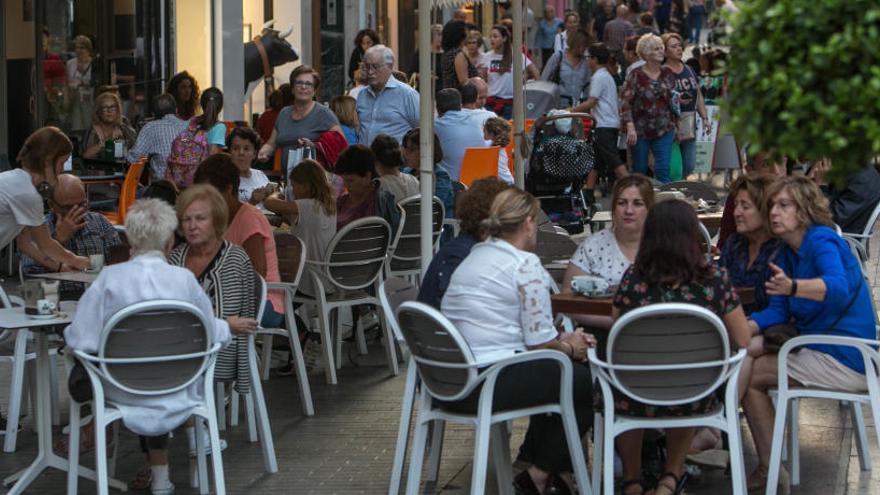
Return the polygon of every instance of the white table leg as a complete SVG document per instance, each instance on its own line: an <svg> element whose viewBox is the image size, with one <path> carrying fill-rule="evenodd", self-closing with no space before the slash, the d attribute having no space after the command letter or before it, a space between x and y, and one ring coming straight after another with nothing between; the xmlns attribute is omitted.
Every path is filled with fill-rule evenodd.
<svg viewBox="0 0 880 495"><path fill-rule="evenodd" d="M45 331L39 330L34 332L36 343L36 378L37 382L36 413L36 422L39 426L38 431L38 453L36 458L29 467L4 479L3 484L7 486L14 481L14 486L6 493L9 495L16 495L24 492L29 486L45 469L52 468L67 471L68 465L67 459L62 458L54 454L52 447L51 402L49 373L51 372L48 348L48 338ZM79 467L79 475L92 480L96 479L94 470ZM127 484L111 479L110 486L123 491L127 491Z"/></svg>

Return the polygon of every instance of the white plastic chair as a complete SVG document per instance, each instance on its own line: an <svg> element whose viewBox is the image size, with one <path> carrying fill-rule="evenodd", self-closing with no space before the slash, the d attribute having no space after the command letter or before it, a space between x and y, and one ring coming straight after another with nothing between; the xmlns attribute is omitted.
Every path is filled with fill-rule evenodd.
<svg viewBox="0 0 880 495"><path fill-rule="evenodd" d="M275 233L275 239L281 282L267 283L267 289L283 290L285 305L285 328L258 328L257 335L262 335L262 362L261 373L263 381L268 379L270 367L273 340L274 336L287 337L296 368L295 372L304 414L308 416L314 415L314 406L298 332L293 302L300 284L307 256L306 247L300 238L290 233Z"/></svg>
<svg viewBox="0 0 880 495"><path fill-rule="evenodd" d="M863 261L867 260L870 254L869 243L874 234L877 221L880 219L880 201L874 207L871 215L862 232L860 233L853 233L847 232L840 234L845 238L851 238L857 241L861 247L861 252L864 256Z"/></svg>
<svg viewBox="0 0 880 495"><path fill-rule="evenodd" d="M393 277L382 282L379 293L379 297L384 316L396 339L402 355L407 362L407 373L401 401L401 409L398 433L389 484L388 495L397 495L399 491L409 438L410 424L419 382L416 367L412 361L410 353L399 327L396 314L397 309L403 302L416 300L418 293L418 289L411 281L398 277ZM432 442L427 479L431 481L436 481L439 475L439 453L442 449L442 439L445 426L443 420L436 420L432 432Z"/></svg>
<svg viewBox="0 0 880 495"><path fill-rule="evenodd" d="M417 283L420 281L423 270L421 263L421 230L420 226L421 206L421 195L414 195L398 201L398 205L404 212L399 229L398 237L390 253L385 272L387 277L408 277ZM438 249L440 237L442 233L445 211L442 201L436 197L432 197L432 244L434 252Z"/></svg>
<svg viewBox="0 0 880 495"><path fill-rule="evenodd" d="M249 440L252 444L258 440L258 433L262 447L265 467L267 472L276 473L278 469L271 429L257 363L254 335L250 335L247 342L250 383L249 393L244 394ZM255 319L259 322L265 309L267 289L265 281L258 273L254 272L255 282L255 304L257 308ZM230 395L230 426L237 426L239 415L239 405L241 396L233 386ZM216 382L216 392L218 425L223 423L223 414L225 403L225 386L223 382Z"/></svg>
<svg viewBox="0 0 880 495"><path fill-rule="evenodd" d="M553 413L561 415L576 480L581 494L592 494L580 437L575 419L572 392L572 371L570 359L561 352L546 350L524 352L499 361L480 372L468 345L453 326L440 312L429 306L418 302L405 302L398 308L397 315L401 331L408 344L421 381L420 396L406 490L407 495L418 494L429 424L438 420L475 425L474 457L470 493L484 493L490 444L490 434L499 493L509 493L512 481L507 428L507 422L514 419L539 414ZM552 360L560 366L560 399L558 403L505 411L492 411L495 384L500 372L507 366L538 360ZM457 401L463 399L481 385L478 413L471 415L447 411L434 404L435 399L442 401Z"/></svg>
<svg viewBox="0 0 880 495"><path fill-rule="evenodd" d="M297 295L294 301L317 306L319 318L321 339L324 353L325 377L329 384L337 384L336 368L341 366L341 334L336 327L336 318L330 319L340 308L368 304L380 305L378 298L379 283L388 255L392 234L390 224L380 217L366 217L351 222L338 232L330 242L323 261L306 261L316 294L314 298ZM389 368L393 375L399 374L393 336L380 311L380 323L384 333ZM355 331L358 351L365 355L367 351L363 329L358 325Z"/></svg>
<svg viewBox="0 0 880 495"><path fill-rule="evenodd" d="M880 424L880 385L877 374L880 361L880 353L874 348L880 344L877 340L825 335L798 336L789 340L781 347L778 356L778 375L779 379L776 391L776 413L775 417L767 486L767 494L774 494L777 489L789 402L791 402L790 445L789 449L790 475L791 484L797 486L800 480L799 450L798 445L797 402L802 398L828 399L848 402L852 408L853 420L857 435L857 446L862 470L870 470L871 464L868 444L861 404L865 403L869 405L876 424ZM865 363L868 391L861 393L802 387L790 388L788 382L788 357L793 349L810 344L819 344L845 346L857 349ZM880 429L876 429L879 441Z"/></svg>
<svg viewBox="0 0 880 495"><path fill-rule="evenodd" d="M108 494L108 473L106 443L106 426L122 418L120 411L110 402L105 401L105 387L143 398L155 398L175 393L198 382L203 396L203 403L192 411L194 415L208 422L216 494L225 494L225 485L212 383L216 357L221 347L221 343L211 343L211 336L207 331L207 319L211 315L203 315L197 307L185 302L173 300L154 300L128 306L114 314L103 327L97 356L77 350L68 353L69 359L76 359L82 364L90 379L93 392L92 406L95 425L96 472L97 492L102 495ZM70 408L69 464L67 485L69 494L76 494L79 459L80 432L79 425L81 404L71 399ZM199 470L199 484L201 493L208 493L208 484L204 443L200 438L201 427L195 427Z"/></svg>
<svg viewBox="0 0 880 495"><path fill-rule="evenodd" d="M661 303L638 308L625 314L615 322L610 332L607 349L607 362L599 359L594 348L587 350L592 372L600 386L603 399L603 413L597 413L594 423L594 454L593 468L594 492L599 493L598 481L601 477L605 494L614 494L614 440L619 434L633 430L651 428L681 428L701 426L713 427L728 432L730 447L731 475L734 495L746 494L742 447L738 414L737 381L741 364L747 352L743 349L731 355L728 334L720 318L705 308L684 303ZM649 418L627 416L616 413L612 389L617 390L634 400L650 405L669 406L688 404L709 396L725 386L725 400L716 411L705 415Z"/></svg>

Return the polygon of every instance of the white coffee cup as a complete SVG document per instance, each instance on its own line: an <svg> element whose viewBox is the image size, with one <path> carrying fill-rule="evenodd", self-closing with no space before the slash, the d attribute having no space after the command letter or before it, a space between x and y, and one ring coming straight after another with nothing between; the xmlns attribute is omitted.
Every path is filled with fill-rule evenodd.
<svg viewBox="0 0 880 495"><path fill-rule="evenodd" d="M581 275L579 276L574 276L571 281L571 288L576 292L589 295L596 294L602 294L607 292L609 288L608 282L602 277L594 275Z"/></svg>
<svg viewBox="0 0 880 495"><path fill-rule="evenodd" d="M90 263L89 269L93 271L99 271L103 268L104 264L104 254L92 254L94 255L89 255L89 259Z"/></svg>
<svg viewBox="0 0 880 495"><path fill-rule="evenodd" d="M37 301L37 310L38 314L43 315L47 315L55 313L56 306L54 302L50 300L46 299L41 299Z"/></svg>

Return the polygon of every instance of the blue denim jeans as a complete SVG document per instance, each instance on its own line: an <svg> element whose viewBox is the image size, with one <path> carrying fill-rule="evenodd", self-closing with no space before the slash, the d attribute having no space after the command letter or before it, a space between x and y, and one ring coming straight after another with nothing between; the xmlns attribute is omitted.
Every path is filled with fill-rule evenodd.
<svg viewBox="0 0 880 495"><path fill-rule="evenodd" d="M691 43L695 44L699 44L702 27L706 11L704 6L700 5L701 6L691 6L688 12L687 25L688 26L687 31L688 37Z"/></svg>
<svg viewBox="0 0 880 495"><path fill-rule="evenodd" d="M696 140L688 140L679 142L682 160L682 175L681 180L686 180L689 175L693 173L696 163Z"/></svg>
<svg viewBox="0 0 880 495"><path fill-rule="evenodd" d="M633 148L633 171L638 173L645 174L647 170L648 158L649 149L654 157L654 173L655 177L659 182L664 183L670 182L669 174L672 145L675 132L670 131L665 134L655 139L648 140L648 139L639 138Z"/></svg>

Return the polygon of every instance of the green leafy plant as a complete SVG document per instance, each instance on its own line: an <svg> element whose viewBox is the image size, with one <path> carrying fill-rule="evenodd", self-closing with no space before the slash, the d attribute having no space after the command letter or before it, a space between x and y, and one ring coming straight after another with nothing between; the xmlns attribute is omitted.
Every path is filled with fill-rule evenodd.
<svg viewBox="0 0 880 495"><path fill-rule="evenodd" d="M862 168L872 156L880 154L880 3L876 0L748 0L739 3L740 13L734 17L728 71L728 110L731 117L731 127L740 141L750 143L750 149L773 150L775 154L811 160L826 157L831 158L837 178Z"/></svg>

